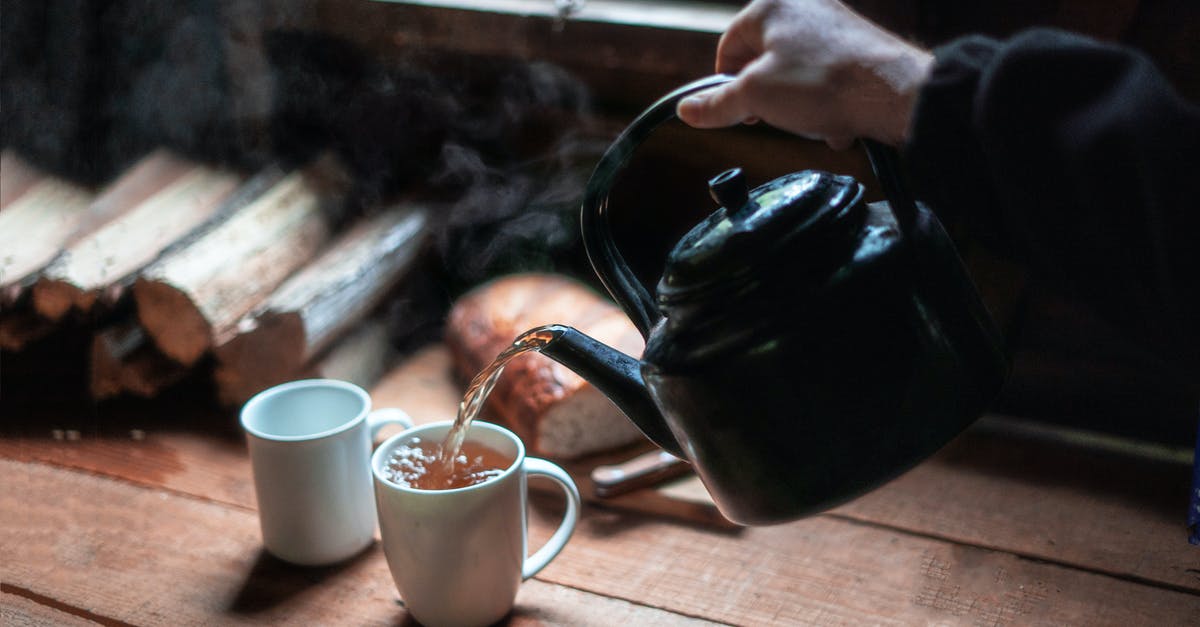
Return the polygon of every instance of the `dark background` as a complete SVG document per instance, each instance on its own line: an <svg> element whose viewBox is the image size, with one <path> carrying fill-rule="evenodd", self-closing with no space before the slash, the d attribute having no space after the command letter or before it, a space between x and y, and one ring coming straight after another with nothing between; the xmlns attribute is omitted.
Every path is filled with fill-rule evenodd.
<svg viewBox="0 0 1200 627"><path fill-rule="evenodd" d="M579 244L575 211L589 171L608 141L639 111L672 88L711 72L717 34L519 17L354 0L269 1L206 0L172 3L144 0L1 2L0 12L0 141L41 167L89 185L103 185L157 145L250 171L276 161L301 163L328 151L339 156L356 181L343 212L349 218L400 196L417 195L447 201L448 209L437 217L436 245L423 279L406 286L394 339L400 345L437 327L454 296L490 277L520 269L558 270L594 282ZM1014 373L996 410L1178 444L1194 442L1199 384L1152 361L1082 307L964 238L959 248L1014 350ZM704 181L730 166L744 166L754 184L804 167L853 174L876 191L861 153L839 152L764 128L697 132L670 123L643 146L612 196L617 239L643 280L653 284L663 257L680 233L713 209ZM872 0L850 3L885 26L929 47L965 33L980 32L1001 37L1032 25L1057 26L1146 50L1184 95L1200 100L1200 4L1175 0L1035 1Z"/></svg>

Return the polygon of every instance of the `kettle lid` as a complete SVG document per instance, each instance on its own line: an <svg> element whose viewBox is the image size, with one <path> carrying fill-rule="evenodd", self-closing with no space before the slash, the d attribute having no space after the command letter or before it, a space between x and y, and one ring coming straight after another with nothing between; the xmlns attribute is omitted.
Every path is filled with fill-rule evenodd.
<svg viewBox="0 0 1200 627"><path fill-rule="evenodd" d="M658 291L663 304L692 291L762 270L765 266L801 264L809 252L825 248L820 241L848 223L856 226L863 214L863 186L852 177L811 170L788 174L748 191L743 170L734 167L709 181L711 195L721 207L691 229L670 252Z"/></svg>

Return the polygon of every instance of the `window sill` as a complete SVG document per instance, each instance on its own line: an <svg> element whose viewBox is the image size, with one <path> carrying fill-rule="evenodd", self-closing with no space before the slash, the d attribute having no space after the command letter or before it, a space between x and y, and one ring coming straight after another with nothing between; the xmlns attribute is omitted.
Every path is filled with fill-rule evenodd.
<svg viewBox="0 0 1200 627"><path fill-rule="evenodd" d="M709 2L664 1L651 4L629 0L589 0L582 10L563 21L557 18L552 0L407 0L371 1L317 0L315 25L320 29L364 47L381 58L447 54L550 62L561 66L583 79L605 109L637 111L670 89L712 72L718 38L738 8Z"/></svg>
<svg viewBox="0 0 1200 627"><path fill-rule="evenodd" d="M571 14L567 21L599 23L622 26L658 28L704 33L720 34L727 28L737 10L735 6L683 0L659 0L652 2L645 0L587 0L581 9ZM554 0L375 0L386 3L434 8L474 11L485 13L558 20Z"/></svg>

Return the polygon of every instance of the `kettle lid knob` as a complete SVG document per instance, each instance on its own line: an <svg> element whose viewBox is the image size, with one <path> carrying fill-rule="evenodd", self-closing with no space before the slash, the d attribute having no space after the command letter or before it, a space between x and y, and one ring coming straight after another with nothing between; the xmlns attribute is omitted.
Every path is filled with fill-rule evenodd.
<svg viewBox="0 0 1200 627"><path fill-rule="evenodd" d="M711 197L731 215L737 214L749 205L750 201L748 187L744 173L741 168L733 168L725 171L708 181Z"/></svg>

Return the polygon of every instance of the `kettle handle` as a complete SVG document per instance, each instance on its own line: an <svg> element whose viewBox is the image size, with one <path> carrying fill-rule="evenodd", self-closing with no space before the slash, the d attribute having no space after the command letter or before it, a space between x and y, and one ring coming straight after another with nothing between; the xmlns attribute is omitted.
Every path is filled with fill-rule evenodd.
<svg viewBox="0 0 1200 627"><path fill-rule="evenodd" d="M700 79L680 87L661 98L640 114L616 139L601 157L586 186L581 209L581 226L583 243L590 262L606 289L631 319L644 338L648 339L652 328L663 317L651 294L637 278L620 253L611 235L608 207L609 192L618 175L623 171L636 148L660 125L674 118L678 102L689 95L733 81L735 76L719 73ZM910 234L919 214L915 203L900 175L898 154L895 149L865 138L862 143L874 173L881 185L903 234Z"/></svg>
<svg viewBox="0 0 1200 627"><path fill-rule="evenodd" d="M650 330L663 317L650 293L634 274L620 253L611 235L608 210L609 191L619 174L623 171L635 149L661 124L674 118L677 103L686 96L731 81L734 77L727 75L714 75L686 84L661 98L638 116L617 138L609 147L598 162L585 189L581 210L581 226L583 243L590 262L606 289L630 318L645 339L649 338Z"/></svg>

